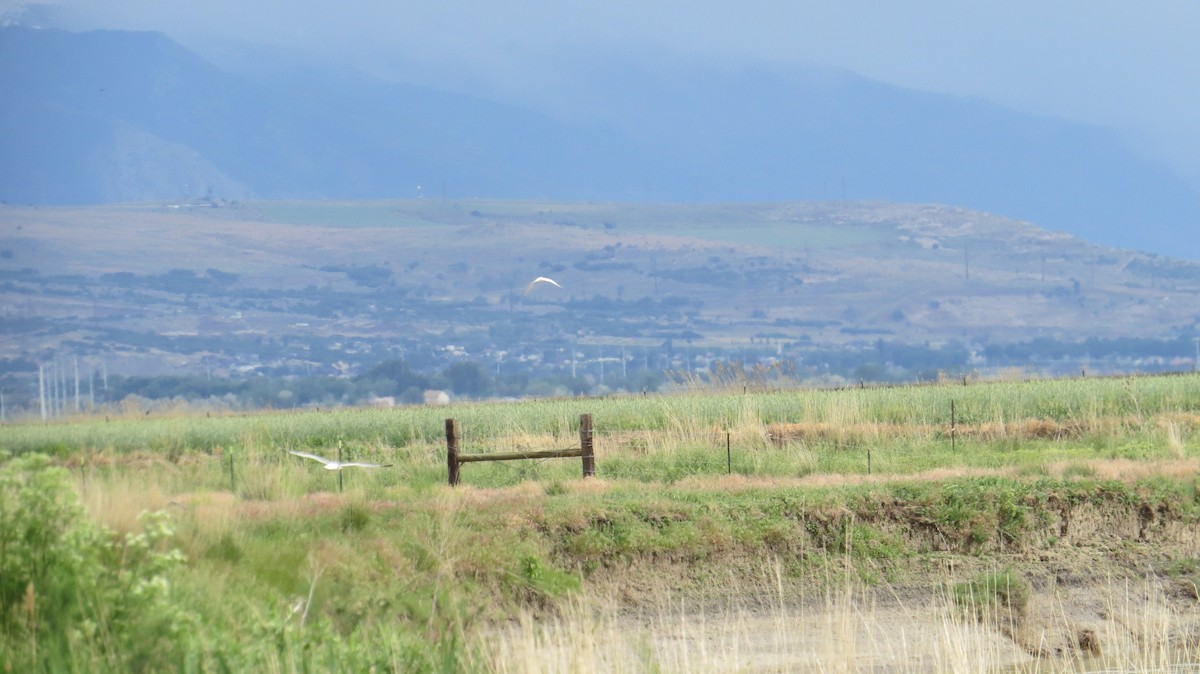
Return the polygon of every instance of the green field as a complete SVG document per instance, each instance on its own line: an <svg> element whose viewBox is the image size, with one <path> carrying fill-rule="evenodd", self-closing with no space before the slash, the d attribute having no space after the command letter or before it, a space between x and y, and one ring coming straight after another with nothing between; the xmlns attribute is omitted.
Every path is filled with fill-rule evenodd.
<svg viewBox="0 0 1200 674"><path fill-rule="evenodd" d="M840 588L910 597L934 596L953 578L982 578L953 596L1011 607L1013 592L997 588L987 570L1002 566L1013 583L1053 583L1062 574L1138 577L1151 567L1158 587L1196 587L1198 570L1200 377L1190 376L955 384L880 389L692 392L687 394L199 417L80 418L61 423L4 426L0 470L0 667L14 671L525 671L543 649L547 626L588 626L557 645L567 664L540 671L741 671L721 648L701 663L662 648L663 625L643 633L622 623L666 597L651 623L673 619L681 601L700 607L765 606L787 617L815 593L831 611ZM578 458L466 464L459 488L446 487L445 418L459 420L464 453L531 451L577 446L580 413L596 420L597 477L581 480ZM1190 659L1185 635L1200 616L1165 599L1163 643L1184 644L1164 657ZM393 465L386 469L331 472L286 450L337 455ZM594 652L597 626L638 636L616 660ZM951 610L954 628L994 630L973 611ZM1020 629L1033 630L1039 593L1023 594ZM1064 637L1061 665L1081 650L1077 630ZM826 660L808 671L845 670ZM1021 646L1024 632L1011 628L1007 639ZM1046 663L1028 671L1060 671Z"/></svg>

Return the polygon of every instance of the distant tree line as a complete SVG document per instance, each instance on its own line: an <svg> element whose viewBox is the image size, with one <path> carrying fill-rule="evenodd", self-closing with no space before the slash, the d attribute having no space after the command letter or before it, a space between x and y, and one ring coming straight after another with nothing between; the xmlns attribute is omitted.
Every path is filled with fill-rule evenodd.
<svg viewBox="0 0 1200 674"><path fill-rule="evenodd" d="M368 404L377 398L391 398L398 404L422 403L426 390L446 390L454 400L603 394L614 391L656 392L666 385L728 384L744 380L769 385L801 385L807 383L926 381L1015 366L1048 374L1075 372L1084 363L1091 372L1160 371L1180 368L1179 361L1196 362L1197 337L1185 335L1168 339L1117 338L1064 342L1045 337L1017 343L976 345L956 342L937 345L899 343L882 339L854 348L804 348L796 343L786 344L781 357L773 349L709 350L689 345L702 334L665 335L662 343L619 360L609 355L607 369L596 359L573 362L562 352L581 348L566 344L547 349L534 364L507 360L487 365L470 359L449 361L441 354L409 344L404 358L387 357L367 365L354 375L302 374L288 368L261 367L252 374L229 377L194 375L129 376L108 372L102 387L98 375L81 370L80 392L76 392L70 365L50 366L45 377L56 386L57 399L70 398L65 408L119 405L127 399L204 403L231 409L279 408ZM0 412L10 418L39 411L38 363L29 357L0 359ZM255 336L245 346L261 352L288 351L287 343ZM317 363L344 355L314 345L303 354ZM510 322L494 325L495 332L521 331L522 323ZM75 399L80 396L88 403L80 406ZM774 338L763 336L769 347Z"/></svg>
<svg viewBox="0 0 1200 674"><path fill-rule="evenodd" d="M219 378L191 375L137 376L110 375L99 403L117 403L131 396L153 400L181 399L187 401L220 400L230 407L251 409L325 405L356 405L390 397L398 404L423 403L426 390L445 390L457 399L587 394L598 391L598 383L586 376L573 377L565 374L536 378L520 373L495 373L473 361L457 362L431 374L416 371L404 359L388 359L353 377L317 376L294 376L284 377L255 375L243 378ZM607 390L618 389L656 391L666 379L663 375L640 370L627 377L611 376Z"/></svg>
<svg viewBox="0 0 1200 674"><path fill-rule="evenodd" d="M1194 358L1196 354L1196 336L1182 335L1171 339L1137 338L1115 338L1111 339L1091 338L1078 342L1065 342L1047 338L1038 338L1024 342L1004 344L989 344L983 347L982 353L990 365L1015 366L1059 360L1076 360L1087 359L1101 361L1109 360L1159 358L1167 359Z"/></svg>

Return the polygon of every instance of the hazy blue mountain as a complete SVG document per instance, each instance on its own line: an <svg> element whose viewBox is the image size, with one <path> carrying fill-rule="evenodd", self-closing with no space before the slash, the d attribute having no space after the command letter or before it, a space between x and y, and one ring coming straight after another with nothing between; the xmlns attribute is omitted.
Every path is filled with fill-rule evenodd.
<svg viewBox="0 0 1200 674"><path fill-rule="evenodd" d="M583 58L568 64L587 92L587 108L559 104L563 115L594 116L670 155L668 165L687 181L672 181L672 175L659 175L654 184L671 199L725 201L860 199L960 205L1031 221L1048 229L1063 230L1106 244L1200 256L1200 196L1165 164L1155 163L1129 151L1115 131L1051 118L1018 113L986 101L906 90L828 68L761 65L732 66L690 61L667 55L638 55L630 60Z"/></svg>
<svg viewBox="0 0 1200 674"><path fill-rule="evenodd" d="M245 196L354 198L412 196L419 184L433 194L582 198L598 189L597 177L619 175L607 163L636 156L622 139L563 124L536 113L472 97L367 79L348 73L299 69L257 81L230 76L161 34L108 31L77 33L9 27L0 29L0 90L11 93L0 114L0 148L6 159L0 170L0 198L17 203L84 203L206 195L227 198ZM163 185L154 173L176 174L175 184ZM127 176L114 190L114 173Z"/></svg>
<svg viewBox="0 0 1200 674"><path fill-rule="evenodd" d="M524 106L316 68L272 69L271 76L234 75L207 62L161 34L108 31L81 33L8 27L0 30L0 198L15 203L71 204L200 196L365 198L415 196L418 184L427 196L679 201L854 199L946 203L1016 217L1108 244L1200 258L1200 198L1171 171L1128 150L1115 133L1100 128L1016 113L987 102L902 90L840 71L766 65L733 67L642 55L595 58L571 71L574 102L523 100Z"/></svg>

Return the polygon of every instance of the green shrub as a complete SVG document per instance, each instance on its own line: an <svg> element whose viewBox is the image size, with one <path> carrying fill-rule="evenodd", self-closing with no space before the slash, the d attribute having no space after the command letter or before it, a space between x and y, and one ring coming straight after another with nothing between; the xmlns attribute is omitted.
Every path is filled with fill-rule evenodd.
<svg viewBox="0 0 1200 674"><path fill-rule="evenodd" d="M78 527L83 515L81 506L70 487L65 469L51 467L48 458L42 455L29 455L7 461L0 468L0 623L8 636L19 634L23 628L36 631L38 624L51 624L59 618L53 608L65 598L54 595L55 581L71 577L80 561L71 553L81 534ZM69 588L58 588L69 593Z"/></svg>
<svg viewBox="0 0 1200 674"><path fill-rule="evenodd" d="M185 559L170 543L174 532L165 513L142 514L143 529L120 537L89 523L69 482L66 470L52 466L45 455L30 454L0 464L0 640L9 659L0 665L11 671L69 669L79 671L106 669L122 671L154 671L178 662L187 645L186 615L171 602L171 577Z"/></svg>

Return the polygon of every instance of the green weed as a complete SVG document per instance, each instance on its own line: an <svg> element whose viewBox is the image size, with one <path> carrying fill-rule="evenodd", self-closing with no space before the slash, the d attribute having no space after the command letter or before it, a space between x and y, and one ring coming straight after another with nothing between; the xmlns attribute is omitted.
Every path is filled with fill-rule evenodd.
<svg viewBox="0 0 1200 674"><path fill-rule="evenodd" d="M985 573L972 580L955 584L952 595L956 606L961 610L978 618L997 615L999 613L1009 616L1019 616L1025 614L1031 595L1031 589L1027 581L1010 568L999 571Z"/></svg>

